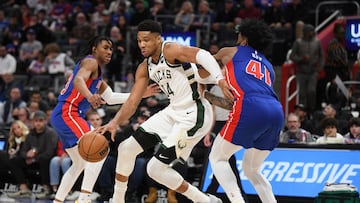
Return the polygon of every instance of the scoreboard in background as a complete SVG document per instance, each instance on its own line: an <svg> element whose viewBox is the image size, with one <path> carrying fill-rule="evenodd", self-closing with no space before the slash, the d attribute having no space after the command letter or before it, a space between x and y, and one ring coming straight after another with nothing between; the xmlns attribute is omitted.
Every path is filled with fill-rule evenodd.
<svg viewBox="0 0 360 203"><path fill-rule="evenodd" d="M178 42L179 44L191 46L198 46L196 37L196 33L192 32L166 32L162 33L162 39L167 41L171 41Z"/></svg>
<svg viewBox="0 0 360 203"><path fill-rule="evenodd" d="M353 51L356 51L360 49L360 18L349 18L347 19L346 20L346 29L345 34L346 48Z"/></svg>
<svg viewBox="0 0 360 203"><path fill-rule="evenodd" d="M360 189L360 150L332 149L320 149L298 148L276 148L266 159L261 168L261 172L270 182L273 188L274 194L278 196L307 197L316 197L323 189L326 182L335 183L348 183ZM241 167L244 150L239 151L241 152L236 153L237 165L241 178L243 188L247 194L257 194L250 182L244 175ZM202 181L201 189L205 191L210 183L213 175L209 162ZM217 193L224 193L223 189L219 188Z"/></svg>

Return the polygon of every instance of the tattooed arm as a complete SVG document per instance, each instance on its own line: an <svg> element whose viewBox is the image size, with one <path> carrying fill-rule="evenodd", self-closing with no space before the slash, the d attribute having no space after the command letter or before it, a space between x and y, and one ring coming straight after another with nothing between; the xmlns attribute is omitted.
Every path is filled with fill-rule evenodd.
<svg viewBox="0 0 360 203"><path fill-rule="evenodd" d="M203 94L206 99L211 103L214 105L215 105L228 110L232 110L233 105L233 101L229 101L229 100L222 97L217 96L205 90Z"/></svg>

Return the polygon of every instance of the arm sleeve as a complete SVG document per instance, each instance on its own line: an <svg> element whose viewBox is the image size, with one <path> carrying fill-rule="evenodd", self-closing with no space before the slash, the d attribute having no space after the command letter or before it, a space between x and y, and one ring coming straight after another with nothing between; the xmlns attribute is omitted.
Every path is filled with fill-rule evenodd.
<svg viewBox="0 0 360 203"><path fill-rule="evenodd" d="M205 84L216 84L216 82L217 82L215 77L214 76L210 74L209 76L205 78L201 78L198 72L198 69L196 65L195 64L191 64L192 67L194 72L195 80L200 83Z"/></svg>
<svg viewBox="0 0 360 203"><path fill-rule="evenodd" d="M219 80L224 79L224 77L218 64L215 59L208 51L201 49L197 52L196 57L196 59L197 63L201 65L215 78L216 82L217 84Z"/></svg>
<svg viewBox="0 0 360 203"><path fill-rule="evenodd" d="M105 100L107 104L112 105L118 104L122 104L127 100L130 95L130 93L117 93L113 92L111 88L109 87L107 87L103 93L102 92L101 97Z"/></svg>

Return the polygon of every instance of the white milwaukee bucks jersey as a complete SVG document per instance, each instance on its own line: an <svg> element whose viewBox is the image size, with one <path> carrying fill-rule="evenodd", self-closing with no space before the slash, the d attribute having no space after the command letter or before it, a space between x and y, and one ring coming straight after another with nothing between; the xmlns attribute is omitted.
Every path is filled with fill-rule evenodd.
<svg viewBox="0 0 360 203"><path fill-rule="evenodd" d="M163 49L165 42L163 42L162 47L162 52L156 65L153 61L151 57L148 58L148 67L149 77L158 84L163 92L169 97L170 101L170 105L176 107L185 106L189 104L193 104L194 100L198 99L199 95L197 89L197 84L194 77L194 71L191 64L169 64L165 59L163 55Z"/></svg>

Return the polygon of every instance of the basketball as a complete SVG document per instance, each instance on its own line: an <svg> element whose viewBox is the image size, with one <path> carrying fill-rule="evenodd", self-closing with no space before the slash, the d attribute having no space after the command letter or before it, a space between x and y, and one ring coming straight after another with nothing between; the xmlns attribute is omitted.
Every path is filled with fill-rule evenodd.
<svg viewBox="0 0 360 203"><path fill-rule="evenodd" d="M78 149L79 153L83 159L89 162L97 162L102 160L108 155L109 151L109 147L108 140L103 135L98 133L94 131L90 131L86 133L85 133L80 139L78 143Z"/></svg>

